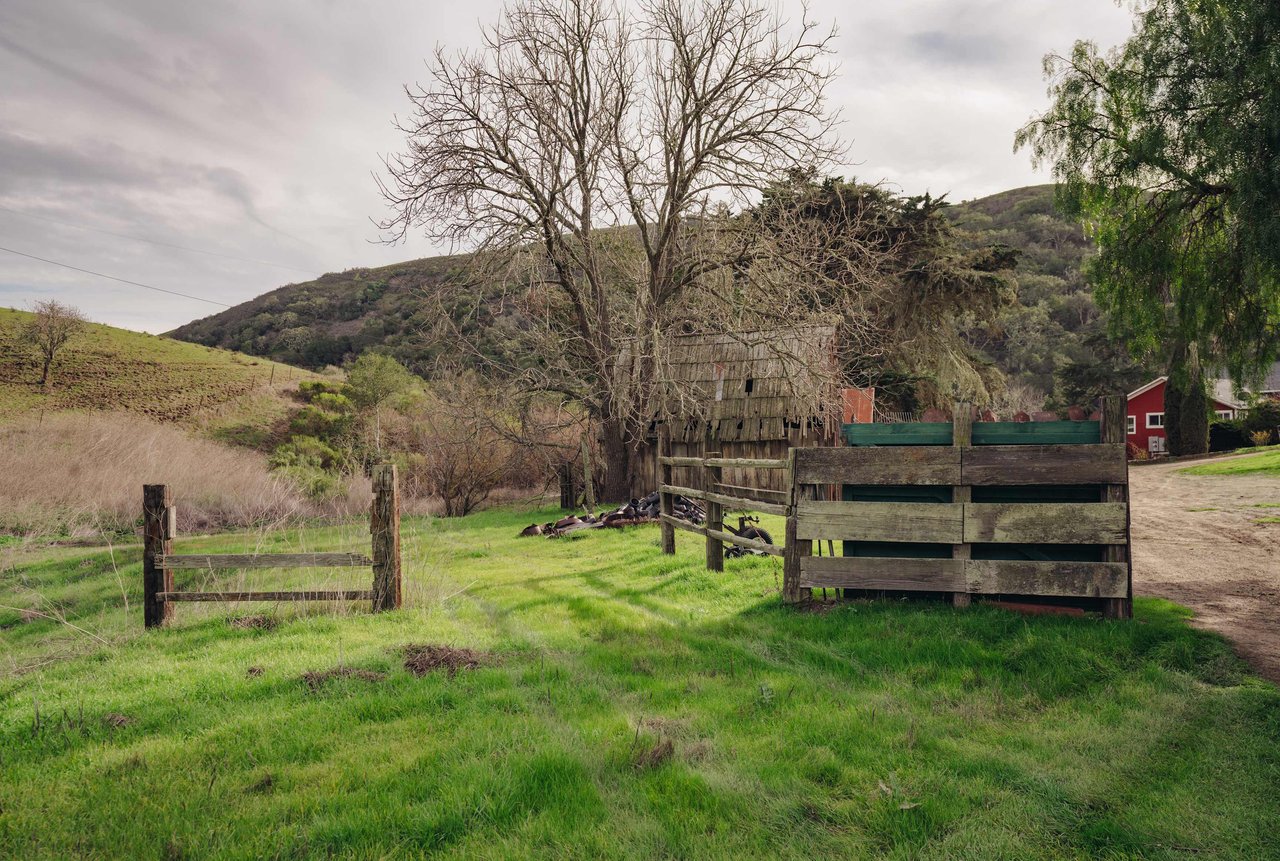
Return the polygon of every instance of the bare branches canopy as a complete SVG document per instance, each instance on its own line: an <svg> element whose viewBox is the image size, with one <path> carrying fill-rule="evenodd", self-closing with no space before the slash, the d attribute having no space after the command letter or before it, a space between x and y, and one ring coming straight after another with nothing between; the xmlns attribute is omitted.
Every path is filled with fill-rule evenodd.
<svg viewBox="0 0 1280 861"><path fill-rule="evenodd" d="M840 154L824 93L833 73L830 61L832 35L806 16L791 22L762 0L648 0L636 6L611 0L517 0L484 35L482 49L473 53L435 52L428 86L407 88L414 112L397 123L406 136L406 149L386 159L387 178L379 182L393 213L382 225L391 241L419 229L432 238L520 262L549 341L558 347L541 380L544 387L573 395L599 423L608 473L606 493L622 498L661 366L664 337L675 323L677 305L691 286L723 274L744 252L714 226L716 216L754 201L760 191L798 171L822 170Z"/></svg>
<svg viewBox="0 0 1280 861"><path fill-rule="evenodd" d="M56 358L70 340L83 332L86 326L86 319L78 309L54 300L36 302L33 308L33 317L22 330L21 339L38 351L42 361L42 373L40 384L47 393L52 387L52 370Z"/></svg>

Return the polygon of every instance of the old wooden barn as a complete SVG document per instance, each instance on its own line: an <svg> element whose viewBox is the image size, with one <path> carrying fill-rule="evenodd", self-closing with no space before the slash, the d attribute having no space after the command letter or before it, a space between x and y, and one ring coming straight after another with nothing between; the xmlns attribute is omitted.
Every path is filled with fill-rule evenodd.
<svg viewBox="0 0 1280 861"><path fill-rule="evenodd" d="M668 354L662 358L664 385L637 466L633 494L650 492L660 484L657 460L660 436L664 431L670 435L671 455L698 456L711 451L729 458L786 458L788 447L835 445L840 431L841 405L836 327L829 325L810 325L796 328L711 335L688 335L671 338ZM724 483L785 491L785 477L776 470L760 469L725 470ZM676 485L694 482L694 477L678 467L674 479Z"/></svg>

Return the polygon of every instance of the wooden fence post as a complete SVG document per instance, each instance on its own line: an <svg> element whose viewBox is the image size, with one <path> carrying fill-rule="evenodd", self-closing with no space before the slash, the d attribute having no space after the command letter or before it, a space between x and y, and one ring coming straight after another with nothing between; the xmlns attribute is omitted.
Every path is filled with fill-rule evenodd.
<svg viewBox="0 0 1280 861"><path fill-rule="evenodd" d="M158 566L154 558L158 555L170 555L172 551L172 541L174 529L174 513L171 493L167 485L143 485L144 527L143 575L144 583L144 628L150 628L162 626L173 617L173 605L159 598L159 593L173 591L173 571Z"/></svg>
<svg viewBox="0 0 1280 861"><path fill-rule="evenodd" d="M954 405L953 420L953 446L960 449L960 458L964 458L964 450L972 445L973 417L972 405L962 402ZM971 502L971 486L959 485L952 488L952 502L962 504ZM952 559L968 560L971 554L971 546L966 543L952 545ZM956 607L968 607L971 603L971 597L968 591L952 593L952 604Z"/></svg>
<svg viewBox="0 0 1280 861"><path fill-rule="evenodd" d="M671 450L670 432L664 422L659 429L659 444L658 448L659 462L658 474L660 485L672 485L673 469L671 465L663 462L662 458L670 456ZM667 554L675 554L675 528L664 519L661 524L661 535L662 553ZM674 516L674 507L671 495L659 487L660 513L670 516Z"/></svg>
<svg viewBox="0 0 1280 861"><path fill-rule="evenodd" d="M586 511L594 517L595 511L595 495L589 447L586 434L581 438L581 451L583 462L585 498Z"/></svg>
<svg viewBox="0 0 1280 861"><path fill-rule="evenodd" d="M1132 617L1132 564L1130 548L1130 510L1126 505L1126 543L1122 545L1105 545L1102 559L1107 562L1121 562L1127 564L1127 598L1104 598L1103 607L1104 617L1114 619L1127 619ZM1126 443L1126 414L1127 398L1122 395L1111 395L1103 398L1100 425L1100 443ZM1128 503L1128 460L1125 452L1125 484L1103 484L1101 501Z"/></svg>
<svg viewBox="0 0 1280 861"><path fill-rule="evenodd" d="M379 464L373 470L373 485L374 497L372 502L370 527L372 538L373 582L372 595L372 608L374 612L400 608L402 601L402 581L400 543L400 524L397 468L392 464Z"/></svg>
<svg viewBox="0 0 1280 861"><path fill-rule="evenodd" d="M720 572L724 570L724 546L721 540L708 534L706 538L706 566L708 570ZM706 452L701 471L701 480L704 492L717 494L722 475L721 467L711 467L706 462L706 457L720 457L718 452ZM709 530L724 531L723 523L723 506L720 502L706 499L706 526Z"/></svg>
<svg viewBox="0 0 1280 861"><path fill-rule="evenodd" d="M788 603L794 603L800 600L799 576L800 556L800 546L796 537L797 513L797 505L799 498L799 489L796 483L796 471L795 466L796 450L793 446L788 451L786 478L789 493L788 502L790 512L786 519L784 555L783 600Z"/></svg>

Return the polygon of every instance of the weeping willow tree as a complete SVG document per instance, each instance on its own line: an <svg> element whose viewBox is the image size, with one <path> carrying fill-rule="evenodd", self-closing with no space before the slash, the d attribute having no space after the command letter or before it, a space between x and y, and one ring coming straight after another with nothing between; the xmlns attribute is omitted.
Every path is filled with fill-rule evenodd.
<svg viewBox="0 0 1280 861"><path fill-rule="evenodd" d="M1018 132L1014 147L1029 148L1036 162L1051 164L1059 186L1059 206L1086 222L1100 249L1089 270L1099 304L1108 312L1113 330L1139 356L1166 360L1177 390L1195 390L1199 368L1223 366L1240 382L1256 381L1280 350L1280 4L1250 0L1149 0L1136 4L1134 34L1126 43L1105 54L1089 41L1078 41L1068 56L1049 55L1044 62L1052 105ZM1198 357L1194 368L1183 360Z"/></svg>
<svg viewBox="0 0 1280 861"><path fill-rule="evenodd" d="M795 318L799 304L840 319L842 363L851 383L907 390L924 406L943 406L960 399L988 404L1004 384L999 371L979 357L964 335L965 325L993 320L998 310L1017 299L1011 275L1017 254L1004 246L962 249L956 229L944 214L945 197L897 195L882 187L836 178L819 179L800 174L789 183L769 189L752 215L765 251L757 256L747 281L757 288L772 275L788 287L767 290L768 307Z"/></svg>

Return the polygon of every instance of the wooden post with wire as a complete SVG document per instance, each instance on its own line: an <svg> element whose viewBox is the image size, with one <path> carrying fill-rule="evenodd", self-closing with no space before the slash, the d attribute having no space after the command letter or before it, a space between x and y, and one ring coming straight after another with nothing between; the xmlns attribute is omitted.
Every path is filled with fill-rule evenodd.
<svg viewBox="0 0 1280 861"><path fill-rule="evenodd" d="M674 516L674 507L671 493L661 488L672 484L673 474L672 465L666 462L671 454L671 443L669 429L664 422L659 429L659 444L658 448L659 462L660 495L659 499L661 520L661 545L663 554L675 554L675 531L673 523L668 519Z"/></svg>
<svg viewBox="0 0 1280 861"><path fill-rule="evenodd" d="M171 554L174 528L174 511L171 492L167 485L143 485L144 534L143 576L144 596L144 628L162 627L173 615L173 605L164 599L164 594L173 591L173 571L162 565L158 558Z"/></svg>
<svg viewBox="0 0 1280 861"><path fill-rule="evenodd" d="M702 490L706 495L706 566L708 570L720 572L724 570L724 546L720 538L711 534L724 532L723 519L723 505L716 494L720 491L722 468L718 465L707 464L705 458L701 473ZM706 458L720 458L719 452L707 452Z"/></svg>
<svg viewBox="0 0 1280 861"><path fill-rule="evenodd" d="M963 402L954 404L953 419L953 446L959 450L959 457L963 458L964 450L972 446L973 430L973 410L971 404ZM972 493L970 485L959 484L952 487L952 504L964 504L970 502ZM961 542L952 545L952 558L960 560L970 559L971 555L971 544ZM952 591L951 597L952 605L959 608L971 606L971 594L967 591Z"/></svg>

